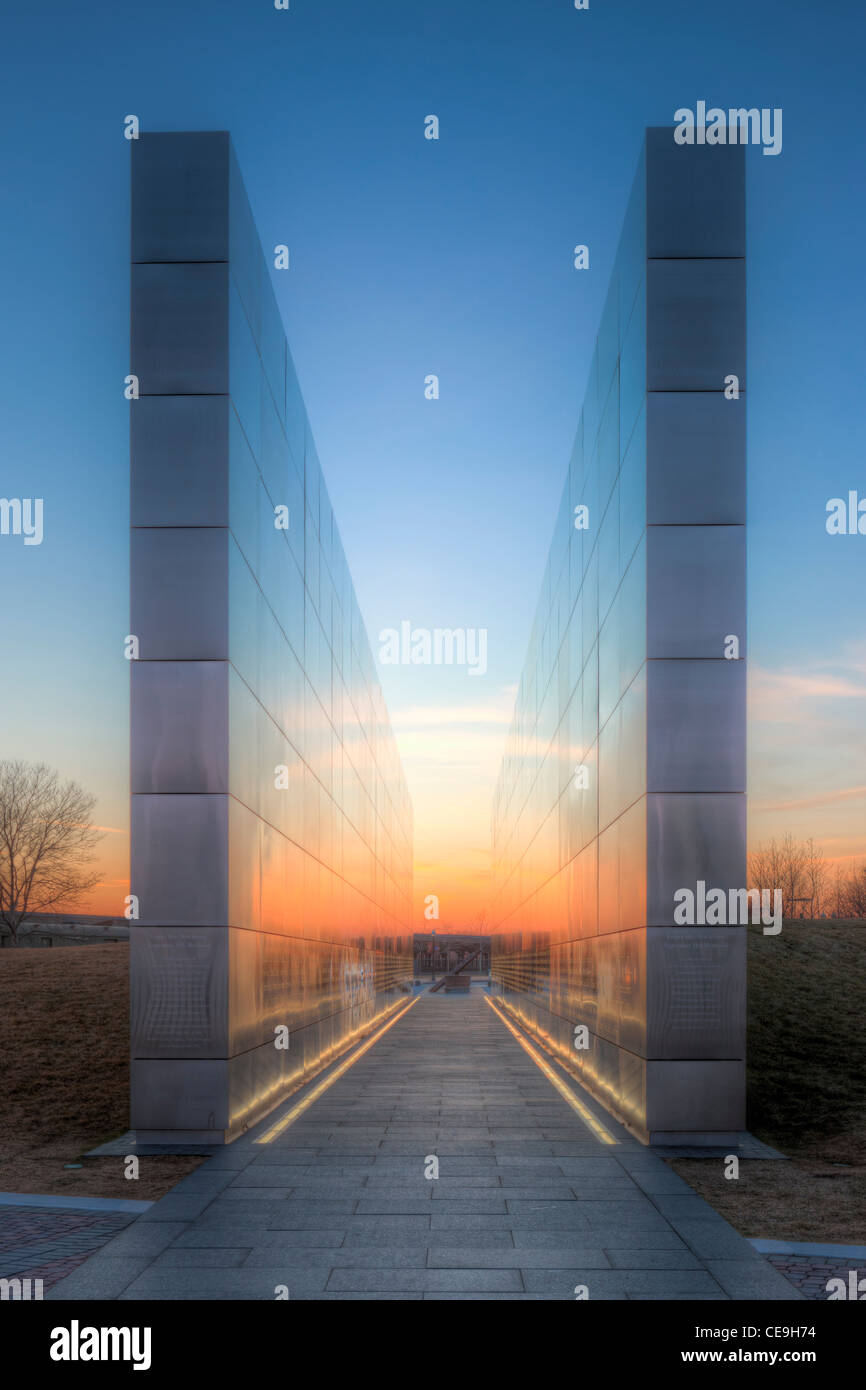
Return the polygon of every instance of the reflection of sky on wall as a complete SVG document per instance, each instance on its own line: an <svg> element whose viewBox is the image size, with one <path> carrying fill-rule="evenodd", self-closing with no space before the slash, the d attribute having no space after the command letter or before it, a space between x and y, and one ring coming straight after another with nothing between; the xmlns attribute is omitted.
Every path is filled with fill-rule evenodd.
<svg viewBox="0 0 866 1390"><path fill-rule="evenodd" d="M153 3L142 17L101 0L75 11L54 1L6 22L7 78L1 93L7 214L1 227L4 327L0 340L0 495L45 497L45 541L37 548L0 536L3 753L43 759L96 791L108 884L98 903L107 910L123 895L127 847L127 525L128 155L122 117L135 111L149 129L230 128L264 244L289 243L293 269L272 274L371 643L390 625L488 628L488 675L448 667L383 667L380 672L409 775L416 820L416 903L438 891L444 920L460 926L483 905L488 867L490 803L642 130L697 102L784 108L784 148L776 158L748 152L751 836L787 830L818 836L831 856L864 852L866 640L862 615L866 538L826 536L827 498L864 490L862 191L857 143L863 16L853 7L838 15L778 1L698 12L683 3L592 8L446 0L430 11L387 0L370 9L341 0L325 8ZM570 251L578 241L591 246L590 271L573 271ZM423 116L440 115L441 140L423 140ZM440 400L424 400L424 376L440 375Z"/></svg>

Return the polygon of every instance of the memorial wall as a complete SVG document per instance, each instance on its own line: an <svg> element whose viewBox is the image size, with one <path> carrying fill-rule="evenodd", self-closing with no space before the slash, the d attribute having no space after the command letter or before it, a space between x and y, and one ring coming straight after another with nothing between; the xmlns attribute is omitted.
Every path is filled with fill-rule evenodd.
<svg viewBox="0 0 866 1390"><path fill-rule="evenodd" d="M492 968L498 1001L643 1140L658 1143L726 1143L745 1126L745 925L689 925L675 909L684 891L720 889L734 901L746 885L746 759L745 150L735 145L678 145L670 128L647 130L607 295L494 803L494 878Z"/></svg>
<svg viewBox="0 0 866 1390"><path fill-rule="evenodd" d="M131 790L132 1124L143 1142L228 1143L403 1001L412 970L412 812L403 773L271 284L271 255L266 263L227 132L143 134L132 143L131 350Z"/></svg>

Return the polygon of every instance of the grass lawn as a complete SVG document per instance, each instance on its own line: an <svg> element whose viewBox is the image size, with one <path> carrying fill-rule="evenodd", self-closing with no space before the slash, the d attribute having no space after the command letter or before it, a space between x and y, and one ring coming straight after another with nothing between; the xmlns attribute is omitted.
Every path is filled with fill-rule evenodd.
<svg viewBox="0 0 866 1390"><path fill-rule="evenodd" d="M764 936L759 928L748 929L748 1127L758 1137L789 1156L789 1161L743 1161L738 1180L725 1180L721 1160L675 1160L671 1165L744 1235L771 1239L866 1244L866 923L786 923L778 936Z"/></svg>
<svg viewBox="0 0 866 1390"><path fill-rule="evenodd" d="M88 1149L124 1133L129 1127L129 947L121 944L0 949L0 1191L111 1197L153 1201L201 1162L195 1157L141 1157L138 1181L124 1178L122 1158L85 1159L82 1155Z"/></svg>

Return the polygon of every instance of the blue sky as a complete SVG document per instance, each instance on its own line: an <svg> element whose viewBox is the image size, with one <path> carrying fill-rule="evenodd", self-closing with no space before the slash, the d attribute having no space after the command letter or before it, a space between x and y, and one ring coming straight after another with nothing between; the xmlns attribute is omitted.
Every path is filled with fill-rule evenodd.
<svg viewBox="0 0 866 1390"><path fill-rule="evenodd" d="M787 830L823 837L828 854L866 853L866 626L863 614L866 537L827 537L825 501L866 485L862 128L863 13L858 5L617 3L576 11L569 0L330 3L295 0L287 13L262 0L70 6L52 1L4 18L3 163L0 495L45 498L45 541L37 548L0 536L3 754L43 758L99 793L98 819L115 830L115 870L125 854L127 747L128 406L121 392L128 359L128 112L150 130L229 128L264 244L289 243L293 268L273 279L370 638L408 617L415 625L488 628L489 672L483 680L443 668L382 668L383 685L403 747L418 823L419 893L433 890L437 864L458 865L469 916L484 899L490 797L523 658L643 126L670 123L681 105L782 107L785 143L778 158L748 151L750 634L752 831ZM575 273L570 250L579 241L591 246L591 271ZM440 116L439 142L422 138L426 114ZM426 374L440 376L440 400L423 399Z"/></svg>

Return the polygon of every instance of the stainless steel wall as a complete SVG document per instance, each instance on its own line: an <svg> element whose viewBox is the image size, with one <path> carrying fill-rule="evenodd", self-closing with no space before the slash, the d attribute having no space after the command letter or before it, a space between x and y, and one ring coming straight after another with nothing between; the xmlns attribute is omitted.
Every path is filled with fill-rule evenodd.
<svg viewBox="0 0 866 1390"><path fill-rule="evenodd" d="M647 131L617 253L494 804L493 972L503 1003L642 1138L650 1142L726 1142L745 1125L745 927L674 926L674 894L680 888L745 886L745 228L744 149L734 146L677 146L668 127ZM729 635L739 638L740 659L724 656ZM725 399L725 382L737 376L740 399ZM575 528L579 506L588 507L587 529Z"/></svg>
<svg viewBox="0 0 866 1390"><path fill-rule="evenodd" d="M131 372L139 378L140 398L131 402L131 628L141 646L131 669L132 892L140 910L132 932L132 1123L143 1139L226 1143L398 1005L411 972L412 813L403 774L264 258L227 132L144 134L132 143ZM279 1026L289 1028L289 1050L274 1046Z"/></svg>

